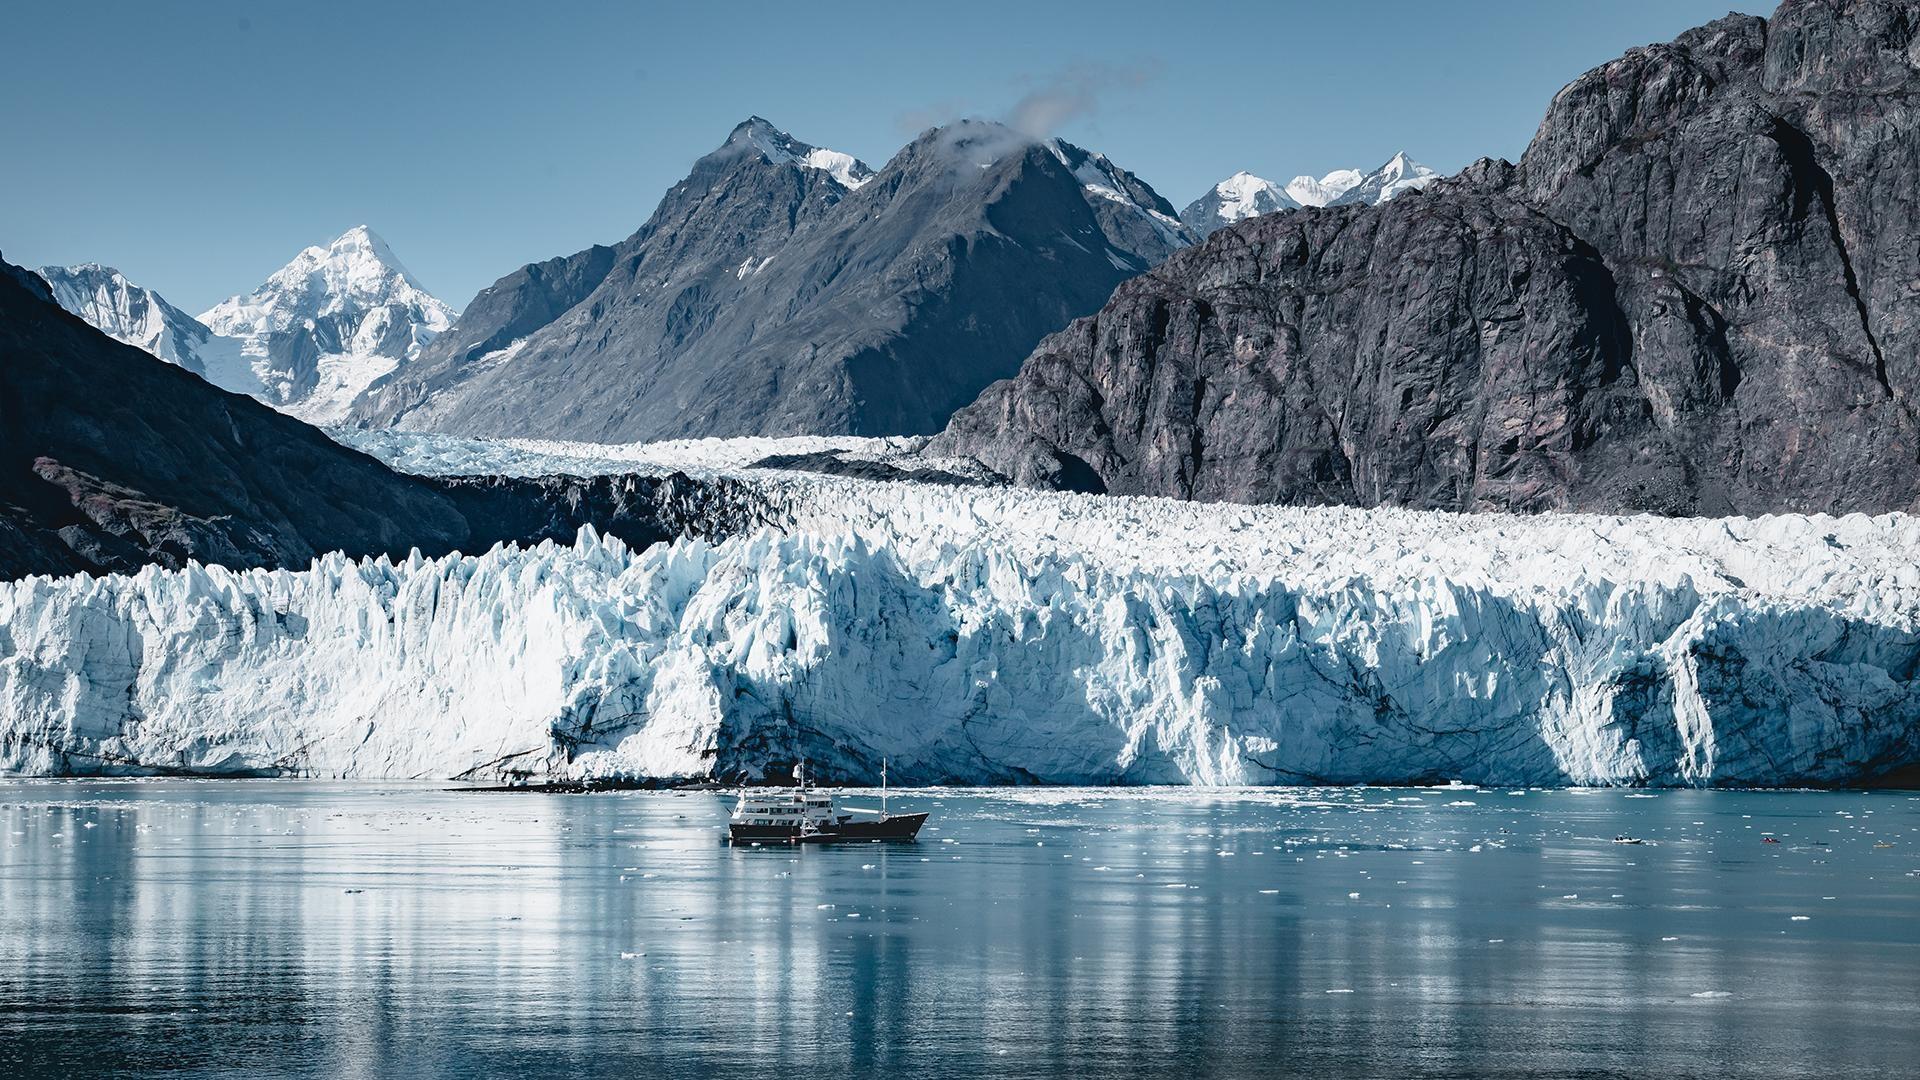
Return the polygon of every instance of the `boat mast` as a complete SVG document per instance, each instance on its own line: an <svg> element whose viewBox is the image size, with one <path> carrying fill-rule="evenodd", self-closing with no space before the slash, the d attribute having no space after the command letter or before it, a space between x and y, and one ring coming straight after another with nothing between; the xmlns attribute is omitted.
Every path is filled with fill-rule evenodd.
<svg viewBox="0 0 1920 1080"><path fill-rule="evenodd" d="M887 759L883 756L882 777L882 819L884 820L886 816L887 802Z"/></svg>

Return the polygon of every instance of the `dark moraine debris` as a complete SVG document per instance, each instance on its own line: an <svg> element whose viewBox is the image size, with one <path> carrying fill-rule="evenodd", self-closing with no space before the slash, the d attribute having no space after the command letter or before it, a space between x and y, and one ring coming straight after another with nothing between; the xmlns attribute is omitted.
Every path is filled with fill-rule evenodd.
<svg viewBox="0 0 1920 1080"><path fill-rule="evenodd" d="M972 476L930 466L903 467L890 462L861 458L848 458L845 451L826 450L811 452L769 455L752 463L749 468L801 471L876 481L902 481L955 486L986 486L995 482L989 477Z"/></svg>

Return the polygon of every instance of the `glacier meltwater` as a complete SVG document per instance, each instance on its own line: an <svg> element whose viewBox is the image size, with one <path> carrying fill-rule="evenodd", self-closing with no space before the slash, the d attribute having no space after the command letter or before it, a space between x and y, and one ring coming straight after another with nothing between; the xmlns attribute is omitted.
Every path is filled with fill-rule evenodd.
<svg viewBox="0 0 1920 1080"><path fill-rule="evenodd" d="M761 441L604 448L360 434L362 446L416 471L637 471L666 466L745 480L774 510L775 524L715 541L688 538L639 552L587 530L574 543L403 561L322 558L304 571L148 570L134 576L34 578L0 585L0 770L37 774L191 773L495 779L753 777L800 758L827 779L869 780L886 757L894 779L959 782L1229 784L1464 781L1491 784L1847 784L1887 778L1920 761L1920 524L1905 515L1672 520L1641 517L1456 515L1388 510L1261 508L846 479L745 466L777 445ZM824 449L858 455L858 440L836 440Z"/></svg>

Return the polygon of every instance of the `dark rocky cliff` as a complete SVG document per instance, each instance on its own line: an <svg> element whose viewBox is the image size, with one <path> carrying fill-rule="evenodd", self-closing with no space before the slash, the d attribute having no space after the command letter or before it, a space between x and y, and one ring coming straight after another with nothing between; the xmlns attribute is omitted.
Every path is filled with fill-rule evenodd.
<svg viewBox="0 0 1920 1080"><path fill-rule="evenodd" d="M568 541L587 523L639 547L683 533L721 534L765 517L752 493L671 477L616 476L431 480L397 474L373 458L334 443L318 430L245 396L229 393L176 366L106 336L56 305L40 278L0 261L0 578L78 572L133 572L148 564L176 567L189 560L233 566L303 566L316 555L338 549L352 555L480 551L502 542Z"/></svg>
<svg viewBox="0 0 1920 1080"><path fill-rule="evenodd" d="M1912 0L1787 0L1771 21L1734 15L1590 71L1559 92L1519 165L1485 160L1458 177L1377 207L1293 211L1231 226L1120 288L1102 310L1043 342L1016 378L991 387L933 442L931 453L970 455L1022 483L1203 499L1483 509L1740 513L1920 509L1920 214L1920 4Z"/></svg>

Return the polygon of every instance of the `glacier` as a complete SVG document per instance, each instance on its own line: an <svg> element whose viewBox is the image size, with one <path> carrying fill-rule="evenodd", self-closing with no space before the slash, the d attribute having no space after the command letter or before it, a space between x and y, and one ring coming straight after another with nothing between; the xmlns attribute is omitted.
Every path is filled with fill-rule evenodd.
<svg viewBox="0 0 1920 1080"><path fill-rule="evenodd" d="M149 570L123 577L32 578L0 585L0 770L30 774L189 774L522 780L761 778L801 759L830 781L871 782L884 757L894 778L923 783L1202 784L1465 782L1508 785L1838 785L1880 781L1920 762L1920 524L1905 515L1734 519L1467 515L1373 509L1252 507L855 479L753 467L770 452L820 449L877 460L911 460L914 440L720 440L636 447L524 444L361 431L361 448L420 472L685 472L769 508L733 534L633 549L587 529L574 542L397 561L326 556L302 571Z"/></svg>

